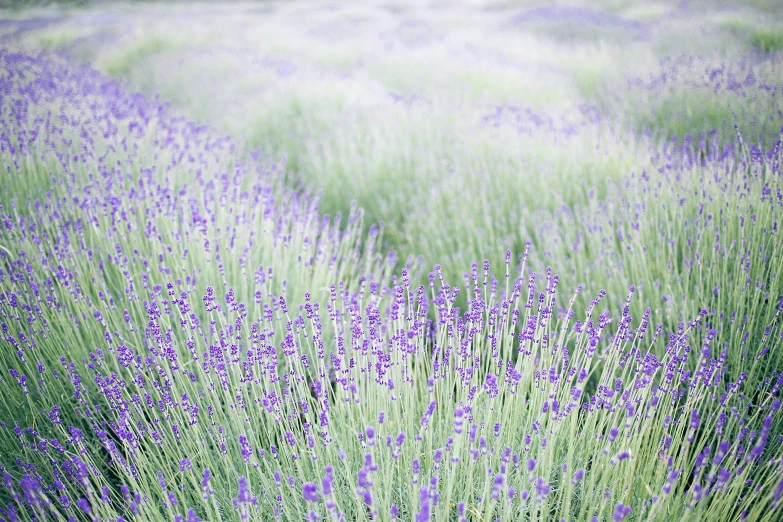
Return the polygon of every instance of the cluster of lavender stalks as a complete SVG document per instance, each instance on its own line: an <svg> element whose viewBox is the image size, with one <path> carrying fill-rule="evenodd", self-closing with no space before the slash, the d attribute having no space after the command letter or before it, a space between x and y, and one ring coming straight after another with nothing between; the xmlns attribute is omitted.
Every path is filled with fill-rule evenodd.
<svg viewBox="0 0 783 522"><path fill-rule="evenodd" d="M393 261L376 252L382 229L361 233L359 210L343 226L319 215L314 201L282 187L278 169L243 161L231 141L170 115L160 104L127 94L95 72L54 59L2 50L0 56L0 167L2 171L0 254L0 324L3 340L0 414L1 518L5 520L438 520L776 520L782 516L783 468L780 397L783 376L777 368L783 302L767 291L769 319L755 345L736 357L737 345L714 343L715 328L704 328L722 311L706 307L670 330L651 321L651 308L632 318L631 309L639 306L633 285L618 312L612 315L605 291L588 297L560 292L556 274L529 270L527 250L517 263L509 251L496 279L488 262L473 266L462 287L445 280L437 266L421 287L407 268L392 278ZM765 178L779 173L779 147L752 159L711 158L715 164L732 165L732 176L754 176L752 162L764 166ZM466 295L466 311L455 307L459 294Z"/></svg>

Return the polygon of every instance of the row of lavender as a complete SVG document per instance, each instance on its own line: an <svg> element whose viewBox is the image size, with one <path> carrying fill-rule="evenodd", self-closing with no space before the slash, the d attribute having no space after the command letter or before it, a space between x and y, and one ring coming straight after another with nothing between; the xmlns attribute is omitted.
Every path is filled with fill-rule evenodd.
<svg viewBox="0 0 783 522"><path fill-rule="evenodd" d="M62 354L77 362L112 340L110 331L101 332L101 344L96 346L82 330L99 310L127 325L131 318L143 316L150 303L148 293L160 293L162 279L184 286L179 290L205 294L209 284L236 288L231 292L239 302L254 303L253 315L262 316L277 308L280 295L290 295L303 302L306 291L340 279L350 289L362 281L386 280L390 264L375 252L378 232L359 240L360 209L350 216L347 225L317 214L315 201L282 186L277 165L265 168L241 161L230 140L216 136L184 120L168 115L160 104L124 92L95 71L51 58L3 50L0 151L3 168L3 193L0 197L4 225L0 254L3 258L2 285L4 356L13 385L27 392L28 363L54 369ZM27 419L17 404L9 404L8 422L34 426L37 407ZM69 418L81 414L75 403L61 406L67 425L83 422ZM187 317L196 325L204 316L193 311ZM46 350L44 339L51 339L56 344Z"/></svg>
<svg viewBox="0 0 783 522"><path fill-rule="evenodd" d="M488 256L497 265L507 247L519 252L528 238L534 240L536 254L547 255L536 267L555 266L568 287L588 281L619 296L628 283L645 279L647 293L640 307L651 305L654 311L664 295L682 297L681 289L652 287L653 282L664 283L658 267L665 266L674 284L683 265L666 250L694 253L694 247L685 240L699 235L694 221L729 211L717 206L717 200L741 203L731 211L734 220L721 235L728 245L741 236L728 231L742 214L747 221L756 212L744 197L759 198L762 190L777 191L775 157L783 115L780 55L717 59L680 57L663 60L656 75L609 83L602 99L569 114L570 122L547 118L514 105L496 106L482 121L484 131L497 133L494 141L503 144L502 150L520 150L526 157L507 172L500 154L469 168L459 167L431 192L426 203L417 205L406 226L407 248L427 253L431 261L441 263L449 277L459 276L470 261ZM740 178L729 187L730 177L718 173L719 187L707 180L735 161L753 162L759 172L746 187ZM659 221L669 227L682 223L680 230L666 238L656 237ZM686 169L696 180L686 193L681 183L672 183ZM593 242L587 256L575 260L571 245ZM458 213L452 203L455 188L472 193L469 199L460 201ZM687 195L685 208L668 207L667 216L661 206ZM583 220L600 221L604 232L583 229ZM603 249L617 252L609 263L596 259ZM660 261L645 260L643 247L662 256ZM698 289L707 299L720 280L707 288L706 281ZM691 301L687 316L696 312L703 298ZM746 143L740 143L732 122L737 122ZM525 138L508 139L507 131L518 132ZM502 245L494 252L485 250L486 243ZM647 229L643 238L629 224ZM769 186L765 188L765 170L772 171ZM726 229L721 219L706 224ZM586 276L584 261L596 267ZM538 137L536 143L524 142L529 134ZM720 279L720 273L704 272L709 278ZM698 254L710 253L703 241ZM624 273L623 265L641 275ZM764 162L759 161L761 154L771 154ZM695 212L705 204L702 217ZM608 249L595 240L608 241ZM686 295L696 297L691 286ZM704 186L704 196L695 192Z"/></svg>
<svg viewBox="0 0 783 522"><path fill-rule="evenodd" d="M783 271L783 257L780 228L783 211L783 188L780 181L783 152L780 138L768 150L747 142L738 133L735 142L722 145L704 135L694 144L687 135L683 147L665 143L652 158L647 169L638 174L632 174L610 187L609 197L602 201L592 197L586 208L563 207L551 215L535 221L540 244L537 264L550 264L567 282L583 281L592 294L604 288L617 295L629 282L637 285L643 298L631 308L637 317L650 307L670 331L704 308L710 312L698 332L698 343L706 343L718 350L726 350L733 378L746 371L757 381L780 369L776 349L781 341L770 335L783 295L780 275Z"/></svg>
<svg viewBox="0 0 783 522"><path fill-rule="evenodd" d="M4 169L2 256L3 401L0 405L4 519L106 520L345 519L489 520L494 519L775 519L783 493L780 402L781 310L779 282L780 145L763 153L742 145L724 157L668 151L650 163L652 174L628 178L620 196L539 222L553 265L563 273L585 270L588 282L600 267L638 285L617 308L603 291L591 288L563 297L551 270L539 276L507 258L498 281L487 264L471 268L461 289L434 270L427 285L417 288L408 272L390 279L387 262L374 251L379 233L361 236L354 216L345 229L320 217L313 202L278 185L279 172L240 162L230 143L169 115L156 104L126 95L91 70L5 51L2 55L0 155ZM633 256L660 255L660 274L635 273ZM454 307L458 294L467 294L467 311Z"/></svg>

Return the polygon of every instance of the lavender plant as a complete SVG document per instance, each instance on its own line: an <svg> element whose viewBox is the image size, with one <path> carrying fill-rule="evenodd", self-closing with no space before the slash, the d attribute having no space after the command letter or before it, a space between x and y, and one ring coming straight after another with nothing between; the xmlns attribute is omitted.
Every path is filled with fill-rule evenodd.
<svg viewBox="0 0 783 522"><path fill-rule="evenodd" d="M387 518L446 519L601 519L739 516L774 520L783 486L780 479L779 382L725 379L725 353L716 358L708 348L692 350L688 338L700 317L667 336L644 316L636 329L629 311L633 288L615 330L608 312L599 312L605 293L598 294L584 316L576 319L572 302L557 297L558 276L547 273L545 289L538 288L535 273L526 281L507 272L500 282L490 276L487 262L482 273L474 264L469 286L470 308L461 316L453 306L458 290L441 281L437 266L429 288L412 289L406 271L385 302L377 285L344 292L332 286L324 309L309 300L298 310L288 310L284 302L269 314L253 314L231 297L220 307L210 287L205 296L148 291L148 307L125 323L118 309L91 316L88 342L104 342L82 362L65 355L52 366L31 362L35 352L54 349L63 341L48 331L31 333L20 371L9 371L16 384L7 390L5 444L21 457L6 466L6 516L101 519L355 519ZM40 309L49 325L79 302L78 295L70 303ZM24 403L30 406L30 424L11 423ZM207 313L199 326L182 319L189 309ZM329 321L338 335L325 347L320 333ZM437 320L426 320L428 301L437 309ZM82 428L62 421L67 408ZM279 347L269 342L280 331L287 332ZM663 344L665 356L657 358L650 348ZM6 316L24 306L3 306ZM100 331L116 331L103 340Z"/></svg>
<svg viewBox="0 0 783 522"><path fill-rule="evenodd" d="M782 189L780 183L781 140L767 150L745 143L738 134L736 146L709 153L704 139L688 148L665 147L650 169L629 177L612 190L617 195L592 204L592 210L565 208L541 224L541 235L550 239L538 263L552 263L568 280L585 281L593 291L597 285L620 291L627 280L636 283L652 309L663 312L668 328L696 313L700 307L709 307L710 316L702 333L713 346L742 347L730 353L731 359L777 357L776 340L769 337L768 325L777 311L781 297L780 210ZM738 369L745 366L738 362L732 365ZM779 362L770 362L772 368L778 368Z"/></svg>
<svg viewBox="0 0 783 522"><path fill-rule="evenodd" d="M55 365L65 350L78 361L96 350L88 320L107 325L102 317L113 309L126 326L151 304L142 295L149 291L163 296L165 283L184 286L181 290L205 292L209 283L223 287L239 302L255 303L260 308L279 307L289 297L293 306L304 294L304 288L323 288L331 278L340 278L349 289L363 280L383 280L388 266L373 249L378 232L359 243L360 211L351 216L345 228L318 213L315 200L282 188L274 180L275 172L242 162L231 153L232 143L166 113L159 105L125 93L90 69L74 69L51 57L36 57L4 50L0 55L3 65L2 117L4 130L0 144L5 192L2 205L3 231L0 240L2 303L9 308L2 326L6 349L2 357L10 375L29 375L26 364ZM64 300L73 302L66 315L48 320L40 308L61 309ZM36 332L56 344L24 355L36 346ZM37 412L23 407L13 415L19 421ZM112 342L112 329L98 332L100 343ZM183 311L194 326L201 320L197 314ZM63 407L61 419L69 419L73 410ZM282 276L272 266L285 266ZM121 298L126 304L117 311Z"/></svg>
<svg viewBox="0 0 783 522"><path fill-rule="evenodd" d="M739 58L706 58L688 55L666 56L653 71L627 80L628 92L619 101L610 88L606 90L604 99L600 103L608 105L610 111L631 121L640 130L654 131L668 138L690 135L697 136L705 132L719 137L723 143L732 141L734 137L733 125L739 125L741 131L754 143L760 141L769 148L777 140L783 117L783 107L780 100L780 85L783 75L779 54L761 55L750 54ZM707 145L711 145L712 140L707 140Z"/></svg>

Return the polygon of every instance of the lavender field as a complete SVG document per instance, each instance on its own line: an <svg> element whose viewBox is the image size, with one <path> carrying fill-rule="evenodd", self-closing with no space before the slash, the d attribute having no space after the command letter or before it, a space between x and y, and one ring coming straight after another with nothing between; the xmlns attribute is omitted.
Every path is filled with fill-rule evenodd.
<svg viewBox="0 0 783 522"><path fill-rule="evenodd" d="M9 521L532 521L777 521L783 519L783 8L777 0L707 1L575 0L568 4L515 0L435 2L280 2L0 3L0 520Z"/></svg>

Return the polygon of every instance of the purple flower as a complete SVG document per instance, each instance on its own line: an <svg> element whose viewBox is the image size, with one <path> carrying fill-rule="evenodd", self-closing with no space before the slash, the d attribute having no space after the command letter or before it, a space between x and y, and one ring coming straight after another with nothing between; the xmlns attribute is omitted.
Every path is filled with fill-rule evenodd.
<svg viewBox="0 0 783 522"><path fill-rule="evenodd" d="M615 465L619 462L629 458L631 454L627 451L621 451L613 458L612 458L610 464Z"/></svg>
<svg viewBox="0 0 783 522"><path fill-rule="evenodd" d="M691 429L695 430L698 429L700 422L699 414L697 409L693 409L691 413L690 425Z"/></svg>
<svg viewBox="0 0 783 522"><path fill-rule="evenodd" d="M92 509L89 502L84 497L80 497L77 501L77 505L81 511L82 511L87 514L91 513Z"/></svg>
<svg viewBox="0 0 783 522"><path fill-rule="evenodd" d="M245 521L249 516L249 509L251 505L257 505L257 498L251 496L246 478L241 476L238 479L239 488L237 497L233 498L233 504L235 508L240 511L240 518Z"/></svg>
<svg viewBox="0 0 783 522"><path fill-rule="evenodd" d="M205 468L203 474L202 478L201 483L202 496L205 501L208 500L209 496L213 494L214 492L210 487L211 472L209 468Z"/></svg>
<svg viewBox="0 0 783 522"><path fill-rule="evenodd" d="M543 480L544 479L539 478L536 483L536 493L538 502L542 502L546 497L549 493L551 489L551 486Z"/></svg>
<svg viewBox="0 0 783 522"><path fill-rule="evenodd" d="M305 501L312 502L318 502L319 500L317 485L313 483L304 483L303 486L303 497Z"/></svg>
<svg viewBox="0 0 783 522"><path fill-rule="evenodd" d="M241 453L244 463L248 463L252 455L252 448L249 443L246 435L242 434L238 438L239 440Z"/></svg>
<svg viewBox="0 0 783 522"><path fill-rule="evenodd" d="M613 522L620 522L631 512L631 508L622 504L618 504L615 509L613 516Z"/></svg>
<svg viewBox="0 0 783 522"><path fill-rule="evenodd" d="M464 411L462 407L457 407L454 413L455 417L454 424L454 431L457 435L462 434L463 430L463 423Z"/></svg>
<svg viewBox="0 0 783 522"><path fill-rule="evenodd" d="M328 465L325 468L325 475L322 481L322 492L325 497L331 495L332 491L333 483L333 470L332 466Z"/></svg>
<svg viewBox="0 0 783 522"><path fill-rule="evenodd" d="M415 522L430 522L430 507L429 503L430 497L428 488L422 487L420 490L420 508L416 515Z"/></svg>
<svg viewBox="0 0 783 522"><path fill-rule="evenodd" d="M62 423L62 421L60 417L60 409L56 404L54 407L53 405L48 415L48 416L50 420L53 424L58 425Z"/></svg>

